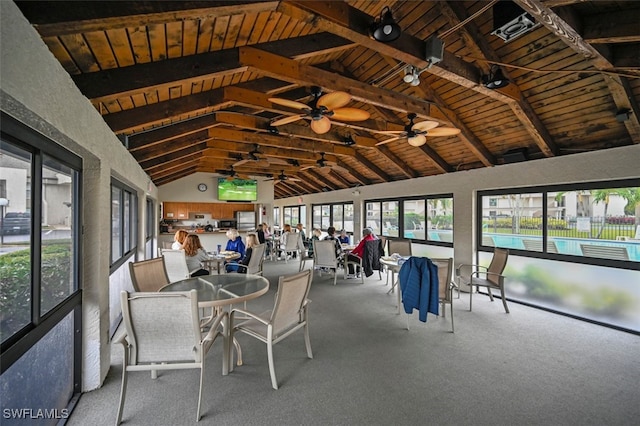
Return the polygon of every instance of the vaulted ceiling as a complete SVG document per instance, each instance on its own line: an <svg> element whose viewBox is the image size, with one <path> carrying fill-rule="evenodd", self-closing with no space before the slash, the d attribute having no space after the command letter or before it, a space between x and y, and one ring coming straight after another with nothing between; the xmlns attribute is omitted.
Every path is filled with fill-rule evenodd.
<svg viewBox="0 0 640 426"><path fill-rule="evenodd" d="M198 172L227 175L232 171L261 179L274 177L276 198L500 165L512 158L537 159L640 143L640 106L640 1L515 0L539 25L508 42L494 35L494 1L355 1L160 1L150 2L16 1L19 7L79 88L158 186ZM269 101L275 97L309 104L313 85L325 92L344 91L352 97L348 105L370 113L364 121L331 120L331 129L322 135L312 131L306 118L273 127L271 122L302 111ZM427 144L414 148L403 138L379 145L391 137L387 132L403 130L413 112L417 122L428 120L462 130L458 135L427 137ZM370 26L387 6L403 31L399 39L386 43L374 40L368 35ZM493 91L485 86L482 79L498 67L511 84ZM427 61L434 51L426 46L435 40L445 42L442 61ZM408 65L420 72L418 85L407 84L403 78ZM294 179L278 180L280 173Z"/></svg>

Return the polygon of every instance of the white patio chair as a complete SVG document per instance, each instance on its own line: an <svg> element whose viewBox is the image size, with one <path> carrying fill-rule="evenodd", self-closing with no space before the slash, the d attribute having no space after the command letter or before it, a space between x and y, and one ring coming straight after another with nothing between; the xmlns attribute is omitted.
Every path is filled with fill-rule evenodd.
<svg viewBox="0 0 640 426"><path fill-rule="evenodd" d="M266 343L271 382L274 389L278 389L278 385L275 370L273 352L273 346L281 341L299 329L304 328L304 336L308 359L313 357L310 342L308 324L308 305L310 301L307 299L312 279L312 273L310 269L293 275L279 277L278 288L273 309L258 315L245 310L233 309L230 315L230 337L234 337L235 333L241 332ZM237 313L251 318L245 321L235 324ZM234 367L230 365L230 370Z"/></svg>
<svg viewBox="0 0 640 426"><path fill-rule="evenodd" d="M231 262L227 263L225 267L231 265L237 265L239 269L237 272L242 273L253 274L258 275L262 275L263 271L263 266L266 248L266 243L262 243L252 247L252 251L251 256L247 265L240 264L236 262Z"/></svg>
<svg viewBox="0 0 640 426"><path fill-rule="evenodd" d="M197 290L186 292L152 293L133 293L121 292L122 315L126 332L114 341L124 347L122 382L116 424L121 424L128 378L128 373L132 371L151 371L154 379L156 370L191 369L200 369L200 379L196 417L196 421L200 420L205 360L205 356L220 332L220 324L226 314L219 316L206 334L201 333L198 309ZM137 408L139 412L145 405L138 405ZM164 403L170 404L171 400Z"/></svg>
<svg viewBox="0 0 640 426"><path fill-rule="evenodd" d="M339 264L336 254L336 244L334 240L313 240L314 252L314 257L313 259L314 271L316 268L321 276L323 268L334 271L334 285L336 285L337 277L337 271Z"/></svg>
<svg viewBox="0 0 640 426"><path fill-rule="evenodd" d="M502 274L506 266L509 253L509 249L495 248L493 257L488 268L481 265L460 264L456 269L456 276L459 283L465 284L470 286L470 312L472 309L473 286L486 288L491 301L494 301L491 289L495 289L500 290L503 304L506 313L509 313L504 290L504 282L505 276ZM470 268L472 272L468 275L463 275L463 269Z"/></svg>
<svg viewBox="0 0 640 426"><path fill-rule="evenodd" d="M161 252L164 259L166 271L170 281L171 282L179 281L185 279L190 278L190 273L186 262L186 258L184 250L161 249Z"/></svg>

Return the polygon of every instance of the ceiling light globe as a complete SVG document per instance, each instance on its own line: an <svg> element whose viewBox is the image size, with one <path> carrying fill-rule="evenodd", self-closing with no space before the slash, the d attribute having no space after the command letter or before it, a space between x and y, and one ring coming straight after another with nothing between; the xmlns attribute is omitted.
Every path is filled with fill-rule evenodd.
<svg viewBox="0 0 640 426"><path fill-rule="evenodd" d="M418 86L420 83L419 77L418 76L414 76L410 84L413 86Z"/></svg>
<svg viewBox="0 0 640 426"><path fill-rule="evenodd" d="M409 73L410 74L406 74L403 78L403 81L406 83L412 83L414 79L414 78L413 74Z"/></svg>

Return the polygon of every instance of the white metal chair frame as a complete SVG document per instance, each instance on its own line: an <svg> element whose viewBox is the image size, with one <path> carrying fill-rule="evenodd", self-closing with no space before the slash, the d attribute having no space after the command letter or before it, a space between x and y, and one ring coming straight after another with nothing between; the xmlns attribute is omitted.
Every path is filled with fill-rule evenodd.
<svg viewBox="0 0 640 426"><path fill-rule="evenodd" d="M273 352L273 346L299 329L304 329L305 344L308 358L313 358L310 342L308 323L308 295L312 279L312 270L306 270L293 275L279 277L278 288L273 309L258 315L242 309L233 309L230 314L230 337L233 338L236 332L242 332L266 343L271 382L274 389L278 389L278 385L275 370ZM237 313L249 318L249 319L238 324L234 324ZM231 372L234 365L230 365Z"/></svg>
<svg viewBox="0 0 640 426"><path fill-rule="evenodd" d="M196 421L200 420L201 406L206 354L220 333L220 325L226 314L221 315L214 321L206 334L201 333L198 309L197 290L187 292L153 293L135 293L121 292L122 314L126 332L119 336L114 342L122 345L124 350L121 388L116 425L121 423L129 371L151 371L152 378L156 378L156 370L200 369L200 377ZM224 351L230 350L225 346Z"/></svg>
<svg viewBox="0 0 640 426"><path fill-rule="evenodd" d="M446 311L445 306L447 303L450 307L451 327L452 332L454 332L453 303L453 290L456 286L453 280L452 273L453 275L453 258L431 258L431 260L438 268L439 294L439 300L441 304L442 313L442 317L446 319Z"/></svg>

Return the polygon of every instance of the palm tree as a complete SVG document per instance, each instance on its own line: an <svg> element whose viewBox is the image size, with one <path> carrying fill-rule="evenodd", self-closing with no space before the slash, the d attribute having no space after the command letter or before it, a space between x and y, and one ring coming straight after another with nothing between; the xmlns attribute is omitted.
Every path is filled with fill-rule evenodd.
<svg viewBox="0 0 640 426"><path fill-rule="evenodd" d="M625 210L628 208L634 208L636 217L635 220L636 225L640 223L640 188L618 188L614 189L604 189L591 191L593 198L593 203L596 204L602 202L604 203L604 219L596 238L600 238L606 223L607 211L610 200L610 196L615 195L622 197L627 203Z"/></svg>
<svg viewBox="0 0 640 426"><path fill-rule="evenodd" d="M635 225L640 225L640 188L636 187L634 188L622 188L618 190L619 195L624 198L627 203L624 209L626 214L634 214L635 218Z"/></svg>

